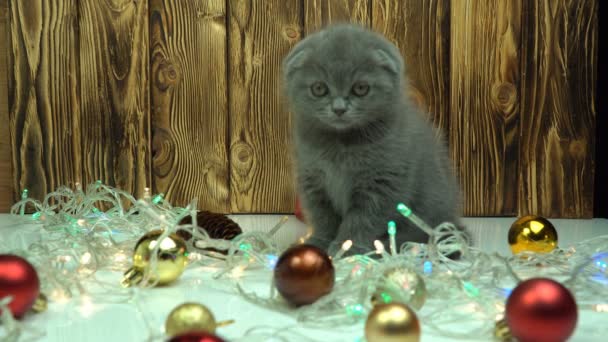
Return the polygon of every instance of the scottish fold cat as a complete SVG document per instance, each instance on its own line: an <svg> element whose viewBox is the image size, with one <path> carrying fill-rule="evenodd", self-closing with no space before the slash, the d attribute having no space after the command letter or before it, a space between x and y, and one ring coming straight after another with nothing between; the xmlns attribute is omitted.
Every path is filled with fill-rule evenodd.
<svg viewBox="0 0 608 342"><path fill-rule="evenodd" d="M431 226L447 221L459 223L459 191L451 169L445 145L432 126L405 94L407 79L402 58L397 48L380 34L352 24L339 24L327 28L309 36L297 44L284 60L283 69L285 94L293 114L293 132L295 153L297 188L304 212L315 231L308 242L335 253L348 238L354 242L351 252L359 253L374 249L373 240L388 241L387 222L391 219L397 223L397 241L427 242L429 237L398 213L395 206L402 201Z"/></svg>

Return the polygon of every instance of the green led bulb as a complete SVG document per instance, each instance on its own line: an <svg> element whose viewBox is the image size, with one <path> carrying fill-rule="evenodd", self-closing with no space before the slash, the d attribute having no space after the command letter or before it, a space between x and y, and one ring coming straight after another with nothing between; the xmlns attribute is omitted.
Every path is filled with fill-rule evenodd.
<svg viewBox="0 0 608 342"><path fill-rule="evenodd" d="M248 243L242 243L239 245L239 249L243 251L248 251L252 249L252 245Z"/></svg>
<svg viewBox="0 0 608 342"><path fill-rule="evenodd" d="M359 316L363 315L364 311L363 306L360 304L353 304L355 305L350 305L346 308L348 316Z"/></svg>
<svg viewBox="0 0 608 342"><path fill-rule="evenodd" d="M152 202L155 204L158 204L162 202L164 197L164 195L165 194L161 193L157 195L153 198Z"/></svg>
<svg viewBox="0 0 608 342"><path fill-rule="evenodd" d="M388 234L392 236L394 236L396 233L396 223L393 221L389 221L388 224Z"/></svg>
<svg viewBox="0 0 608 342"><path fill-rule="evenodd" d="M411 209L404 204L403 203L399 203L397 207L397 210L404 216L410 216L412 212Z"/></svg>
<svg viewBox="0 0 608 342"><path fill-rule="evenodd" d="M393 300L389 293L382 292L381 295L380 295L384 303L389 303Z"/></svg>
<svg viewBox="0 0 608 342"><path fill-rule="evenodd" d="M479 295L479 289L469 282L464 282L463 285L464 288L466 293L471 297L478 297Z"/></svg>

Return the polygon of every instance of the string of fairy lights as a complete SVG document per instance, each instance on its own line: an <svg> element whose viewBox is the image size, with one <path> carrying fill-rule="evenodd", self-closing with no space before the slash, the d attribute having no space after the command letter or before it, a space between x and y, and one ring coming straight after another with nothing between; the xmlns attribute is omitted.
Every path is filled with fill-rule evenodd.
<svg viewBox="0 0 608 342"><path fill-rule="evenodd" d="M60 187L40 201L30 198L25 189L20 200L12 209L12 214L26 222L40 224L40 239L23 250L15 250L0 243L0 253L18 256L34 266L40 281L40 291L48 296L49 302L79 301L83 305L94 303L124 303L141 301L141 294L159 285L172 286L184 272L201 272L199 266L214 270L211 278L245 300L295 318L296 323L289 327L259 327L229 340L235 341L262 336L289 339L303 334L297 327L331 328L366 323L361 336L372 342L390 334L386 324L401 324L401 335L414 342L422 334L434 334L447 337L486 340L492 336L507 338L519 332L515 319L508 318L514 291L529 280L541 278L556 280L539 286L562 286L576 301L578 309L599 313L608 312L608 234L566 247L557 246L557 233L548 221L538 218L514 224L514 246L522 250L510 256L487 253L469 245L466 235L449 222L432 228L403 203L396 205L396 211L430 236L428 244L408 243L398 246L394 238L399 228L393 220L387 223L388 241L369 241L375 250L363 255L348 255L353 241L347 240L335 255L329 256L305 244L281 251L273 238L288 219L283 217L269 232L245 232L230 241L212 238L197 226L195 200L186 207L173 207L162 194L152 195L148 188L140 199L98 181L83 188L77 184L75 188ZM149 335L164 339L198 330L220 341L222 322L216 322L210 309L202 305L177 304L167 319L165 336L150 330ZM0 286L0 310L5 336L15 337L27 332L43 334L39 331L26 329L28 319L17 319L10 314L11 297L3 298ZM252 291L247 285L246 272L266 273L273 279L266 292ZM304 255L315 260L316 273L303 281L300 272L309 272L312 264L294 268L289 259ZM125 273L122 282L109 282L98 276L101 271ZM205 320L198 322L183 321L184 313L194 311ZM379 318L389 312L397 313L390 317L408 317L400 322L384 322ZM185 240L175 233L179 230L188 231L194 238ZM545 239L528 239L542 229ZM180 224L186 216L192 217L191 224ZM456 260L449 259L456 253L461 257ZM298 278L298 284L289 281ZM24 214L32 209L33 215Z"/></svg>

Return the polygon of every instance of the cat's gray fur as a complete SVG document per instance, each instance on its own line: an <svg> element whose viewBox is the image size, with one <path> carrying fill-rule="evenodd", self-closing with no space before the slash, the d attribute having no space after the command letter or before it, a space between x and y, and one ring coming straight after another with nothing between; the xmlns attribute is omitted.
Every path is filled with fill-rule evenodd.
<svg viewBox="0 0 608 342"><path fill-rule="evenodd" d="M427 242L429 237L396 212L396 205L401 201L432 226L448 221L457 223L459 219L459 193L449 163L445 146L431 125L405 95L406 78L403 61L397 48L382 36L359 26L348 24L338 24L311 35L297 44L285 59L283 67L285 92L294 116L294 136L298 193L304 210L315 231L309 242L334 253L346 239L351 239L354 243L352 252L361 252L373 249L373 240L388 241L387 222L392 219L397 222L399 244L404 241ZM365 96L354 96L353 85L359 81L367 82L369 91ZM311 86L321 81L328 87L326 96L314 96ZM341 109L346 111L341 115L337 115ZM316 88L318 95L323 92Z"/></svg>

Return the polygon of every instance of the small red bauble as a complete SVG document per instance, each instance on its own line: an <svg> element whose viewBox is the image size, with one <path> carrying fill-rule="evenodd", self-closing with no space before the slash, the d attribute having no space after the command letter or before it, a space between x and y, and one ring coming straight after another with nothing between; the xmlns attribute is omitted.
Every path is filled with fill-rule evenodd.
<svg viewBox="0 0 608 342"><path fill-rule="evenodd" d="M301 207L301 203L298 197L296 199L295 205L295 209L294 213L297 219L298 218L301 222L305 222L305 218Z"/></svg>
<svg viewBox="0 0 608 342"><path fill-rule="evenodd" d="M36 271L32 265L25 259L14 255L0 255L0 298L11 296L13 297L8 306L12 313L17 318L21 318L34 304L39 294L40 288L40 282Z"/></svg>
<svg viewBox="0 0 608 342"><path fill-rule="evenodd" d="M213 334L206 332L201 332L196 331L171 337L168 342L226 342L223 339Z"/></svg>
<svg viewBox="0 0 608 342"><path fill-rule="evenodd" d="M505 318L513 336L522 342L532 341L537 342L551 342L566 341L571 335L576 327L578 315L576 302L569 290L559 283L553 280L544 278L534 278L522 282L514 289L507 300Z"/></svg>
<svg viewBox="0 0 608 342"><path fill-rule="evenodd" d="M335 271L332 263L328 256L323 250L311 245L302 244L290 248L281 255L276 264L274 271L274 277L275 285L279 293L290 303L296 306L310 304L314 302L319 298L331 292L335 279Z"/></svg>

